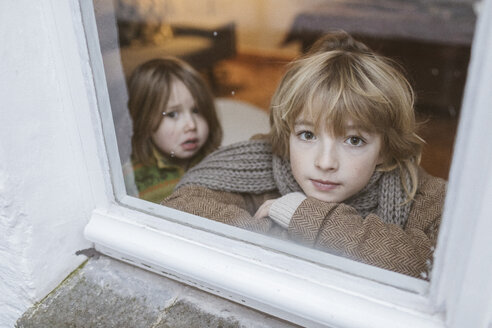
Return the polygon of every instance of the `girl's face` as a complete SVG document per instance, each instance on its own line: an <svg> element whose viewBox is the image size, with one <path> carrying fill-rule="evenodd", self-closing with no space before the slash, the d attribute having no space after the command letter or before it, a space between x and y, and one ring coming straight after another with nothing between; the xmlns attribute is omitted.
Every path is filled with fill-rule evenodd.
<svg viewBox="0 0 492 328"><path fill-rule="evenodd" d="M315 123L300 116L296 121L289 141L291 166L294 177L306 195L327 202L341 202L356 194L365 187L374 172L377 165L382 163L381 148L381 135L365 132L359 129L350 121L346 122L345 136L335 136L325 129L317 133L314 132Z"/></svg>
<svg viewBox="0 0 492 328"><path fill-rule="evenodd" d="M157 148L166 155L175 157L179 159L189 159L197 153L205 143L208 137L209 129L207 122L200 112L197 109L193 98L187 87L180 80L175 80L172 85L169 100L165 110L165 114L157 129L152 135L152 139Z"/></svg>

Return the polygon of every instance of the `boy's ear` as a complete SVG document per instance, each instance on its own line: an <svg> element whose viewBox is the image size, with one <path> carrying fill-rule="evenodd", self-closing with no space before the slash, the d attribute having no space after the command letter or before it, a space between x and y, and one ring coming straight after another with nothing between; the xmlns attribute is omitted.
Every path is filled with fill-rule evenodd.
<svg viewBox="0 0 492 328"><path fill-rule="evenodd" d="M377 165L382 165L384 162L384 156L380 153L378 158Z"/></svg>
<svg viewBox="0 0 492 328"><path fill-rule="evenodd" d="M377 166L381 168L382 167L386 166L388 163L388 157L383 154L383 150L380 150L379 155L377 161Z"/></svg>
<svg viewBox="0 0 492 328"><path fill-rule="evenodd" d="M391 160L389 159L387 147L385 147L384 140L385 139L381 138L381 146L379 152L377 163L378 166L386 166Z"/></svg>

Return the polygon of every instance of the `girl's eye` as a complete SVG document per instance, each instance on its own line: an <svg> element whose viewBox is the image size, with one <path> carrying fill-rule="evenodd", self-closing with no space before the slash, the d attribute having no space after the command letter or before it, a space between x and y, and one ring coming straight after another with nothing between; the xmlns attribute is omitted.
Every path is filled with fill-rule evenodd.
<svg viewBox="0 0 492 328"><path fill-rule="evenodd" d="M315 134L310 131L303 131L297 134L301 140L309 141L315 139Z"/></svg>
<svg viewBox="0 0 492 328"><path fill-rule="evenodd" d="M361 146L365 144L365 142L362 138L355 136L351 136L347 138L345 142L352 146Z"/></svg>
<svg viewBox="0 0 492 328"><path fill-rule="evenodd" d="M200 112L198 108L199 107L193 107L192 110L192 112L196 114L200 114Z"/></svg>
<svg viewBox="0 0 492 328"><path fill-rule="evenodd" d="M176 111L171 111L173 112L166 112L165 115L166 117L175 118L179 115L178 114Z"/></svg>

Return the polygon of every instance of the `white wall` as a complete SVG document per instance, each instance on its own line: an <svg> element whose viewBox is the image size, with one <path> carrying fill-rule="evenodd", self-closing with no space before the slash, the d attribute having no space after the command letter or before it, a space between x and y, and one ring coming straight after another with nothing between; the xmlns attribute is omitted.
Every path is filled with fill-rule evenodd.
<svg viewBox="0 0 492 328"><path fill-rule="evenodd" d="M84 163L82 155L82 144L91 140L81 140L76 123L81 118L78 113L88 112L84 107L85 92L71 18L73 9L65 1L31 0L0 1L0 220L0 327L12 327L16 319L30 306L41 299L55 287L84 260L85 256L75 256L74 251L91 246L83 237L83 229L94 206L87 175L88 163ZM77 88L81 98L74 97L73 88Z"/></svg>

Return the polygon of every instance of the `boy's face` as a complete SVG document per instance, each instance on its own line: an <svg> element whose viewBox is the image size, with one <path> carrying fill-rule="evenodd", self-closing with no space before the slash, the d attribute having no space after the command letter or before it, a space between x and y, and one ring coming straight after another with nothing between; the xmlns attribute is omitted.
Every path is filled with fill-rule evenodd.
<svg viewBox="0 0 492 328"><path fill-rule="evenodd" d="M377 165L382 163L381 148L382 140L379 134L370 133L360 130L350 121L346 122L345 132L344 136L335 136L325 129L317 133L313 132L315 124L301 115L296 121L289 141L291 166L294 177L306 195L327 202L341 202L356 194L366 186Z"/></svg>
<svg viewBox="0 0 492 328"><path fill-rule="evenodd" d="M197 109L194 100L187 87L180 80L175 80L172 85L170 97L165 110L165 114L157 129L152 135L152 139L154 143L160 151L167 155L172 155L179 159L189 159L197 153L205 143L208 137L209 129L206 119L202 115Z"/></svg>

